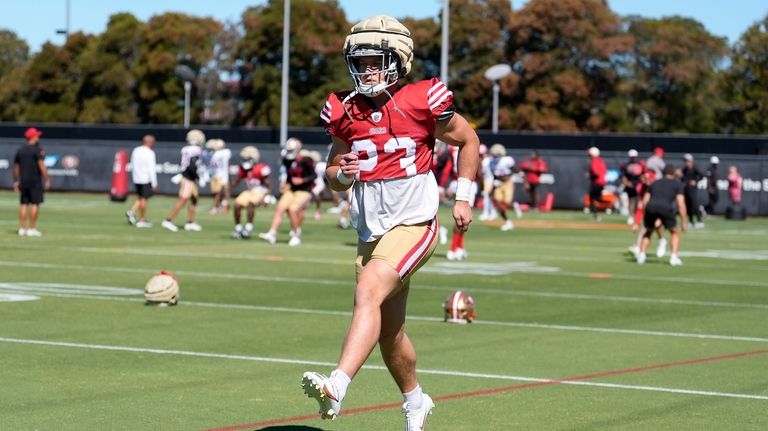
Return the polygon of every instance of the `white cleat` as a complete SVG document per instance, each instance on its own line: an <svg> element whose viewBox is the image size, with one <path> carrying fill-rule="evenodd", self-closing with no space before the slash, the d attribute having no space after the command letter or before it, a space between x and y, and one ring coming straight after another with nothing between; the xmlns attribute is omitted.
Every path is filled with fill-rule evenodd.
<svg viewBox="0 0 768 431"><path fill-rule="evenodd" d="M31 237L41 237L42 235L42 233L35 228L31 228L26 230L26 236Z"/></svg>
<svg viewBox="0 0 768 431"><path fill-rule="evenodd" d="M135 212L130 210L126 212L126 216L130 225L136 225L137 221Z"/></svg>
<svg viewBox="0 0 768 431"><path fill-rule="evenodd" d="M507 220L501 227L501 230L504 231L509 231L513 229L514 229L514 225L512 221L511 220Z"/></svg>
<svg viewBox="0 0 768 431"><path fill-rule="evenodd" d="M633 246L629 246L628 250L633 254L636 258L640 251L639 247L636 245L631 245Z"/></svg>
<svg viewBox="0 0 768 431"><path fill-rule="evenodd" d="M660 258L664 257L666 254L667 240L663 238L661 238L657 247L656 254L657 257Z"/></svg>
<svg viewBox="0 0 768 431"><path fill-rule="evenodd" d="M266 241L270 244L275 244L276 242L276 235L272 233L268 232L264 233L260 233L259 232L258 237Z"/></svg>
<svg viewBox="0 0 768 431"><path fill-rule="evenodd" d="M446 258L450 261L457 260L457 257L455 251L451 250L449 250L446 254Z"/></svg>
<svg viewBox="0 0 768 431"><path fill-rule="evenodd" d="M292 236L294 237L291 237L288 243L288 245L293 247L297 246L301 244L301 240L300 237L296 236Z"/></svg>
<svg viewBox="0 0 768 431"><path fill-rule="evenodd" d="M636 259L637 264L644 264L646 261L646 254L641 252L637 254Z"/></svg>
<svg viewBox="0 0 768 431"><path fill-rule="evenodd" d="M161 224L162 227L172 232L176 232L178 231L178 227L168 220L164 220Z"/></svg>
<svg viewBox="0 0 768 431"><path fill-rule="evenodd" d="M463 260L467 258L468 257L468 253L462 248L457 248L455 251L455 253L457 260Z"/></svg>
<svg viewBox="0 0 768 431"><path fill-rule="evenodd" d="M184 230L187 231L194 231L198 232L202 230L202 226L194 222L189 222L184 225Z"/></svg>
<svg viewBox="0 0 768 431"><path fill-rule="evenodd" d="M403 405L402 411L405 416L405 426L404 431L424 431L427 416L432 414L432 410L434 407L434 403L430 396L424 393L421 407L417 409L409 409L406 402Z"/></svg>
<svg viewBox="0 0 768 431"><path fill-rule="evenodd" d="M683 264L682 260L676 255L674 254L670 256L670 260L669 262L671 266L682 266Z"/></svg>
<svg viewBox="0 0 768 431"><path fill-rule="evenodd" d="M340 413L341 406L334 393L332 381L328 378L321 374L313 372L305 372L302 377L301 384L304 392L308 397L313 398L319 403L319 409L322 419L329 419L334 420Z"/></svg>
<svg viewBox="0 0 768 431"><path fill-rule="evenodd" d="M28 231L24 228L19 228L17 232L19 236L25 236L27 232Z"/></svg>
<svg viewBox="0 0 768 431"><path fill-rule="evenodd" d="M150 228L153 226L152 223L145 220L140 220L135 223L135 227L140 228Z"/></svg>

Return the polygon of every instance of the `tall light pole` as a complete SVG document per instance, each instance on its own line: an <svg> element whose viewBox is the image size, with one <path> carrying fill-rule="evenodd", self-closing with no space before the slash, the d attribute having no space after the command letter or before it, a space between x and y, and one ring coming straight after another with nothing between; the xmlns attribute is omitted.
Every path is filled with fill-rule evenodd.
<svg viewBox="0 0 768 431"><path fill-rule="evenodd" d="M290 36L290 14L291 4L290 0L284 0L283 41L282 66L281 95L280 124L280 145L284 145L287 139L288 117L288 99L290 59L290 46L289 42Z"/></svg>
<svg viewBox="0 0 768 431"><path fill-rule="evenodd" d="M441 37L441 64L440 68L441 72L441 81L447 85L448 83L448 59L449 37L449 16L450 0L443 0L442 28Z"/></svg>
<svg viewBox="0 0 768 431"><path fill-rule="evenodd" d="M67 40L68 42L68 37L70 33L70 0L66 0L65 7L66 7L65 18L65 28L56 30L56 34L61 34L65 36L65 44Z"/></svg>
<svg viewBox="0 0 768 431"><path fill-rule="evenodd" d="M498 131L499 92L500 88L498 81L511 73L511 67L507 64L497 64L490 67L484 73L485 78L493 82L493 101L492 124L492 133L497 135Z"/></svg>
<svg viewBox="0 0 768 431"><path fill-rule="evenodd" d="M195 79L195 73L189 66L182 64L177 64L174 69L174 74L184 81L184 121L183 119L184 128L188 129L190 125L190 105L192 81Z"/></svg>

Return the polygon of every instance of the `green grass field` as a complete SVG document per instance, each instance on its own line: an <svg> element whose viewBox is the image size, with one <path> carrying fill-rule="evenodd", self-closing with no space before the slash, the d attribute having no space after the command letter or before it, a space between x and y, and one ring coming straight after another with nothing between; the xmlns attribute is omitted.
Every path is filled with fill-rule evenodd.
<svg viewBox="0 0 768 431"><path fill-rule="evenodd" d="M326 213L321 221L307 220L301 247L288 247L286 220L277 245L230 239L231 216L208 216L209 199L201 205L202 232L167 232L158 225L174 201L160 196L149 201L154 229L132 229L123 216L129 204L111 203L105 195L47 194L39 225L42 238L17 237L17 195L2 191L0 205L0 430L402 430L401 396L376 350L349 389L342 416L333 422L318 419L315 402L303 396L299 383L303 370L332 371L349 321L354 283L355 233L335 228L335 216ZM766 430L768 421L768 219L732 222L710 217L705 229L692 230L683 236L683 267L672 267L651 255L645 265L634 264L626 250L634 238L620 216L607 216L602 223L592 223L580 212L526 214L514 231L500 232L496 226L475 222L467 238L468 261L447 262L444 244L413 279L407 327L419 354L420 382L437 403L427 430ZM142 305L145 280L161 268L177 274L183 295L179 306L163 308ZM476 300L479 321L468 326L442 323L442 301L455 289L466 289ZM256 231L266 230L272 208L258 211ZM31 294L38 300L7 301ZM448 209L440 209L443 222L449 223Z"/></svg>

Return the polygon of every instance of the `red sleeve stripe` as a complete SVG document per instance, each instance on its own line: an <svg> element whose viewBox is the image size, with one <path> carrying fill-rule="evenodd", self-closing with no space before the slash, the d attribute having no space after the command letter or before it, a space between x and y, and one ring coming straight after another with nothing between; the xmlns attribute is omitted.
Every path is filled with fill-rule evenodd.
<svg viewBox="0 0 768 431"><path fill-rule="evenodd" d="M323 109L320 114L320 118L327 123L330 123L331 111L331 105L327 100Z"/></svg>
<svg viewBox="0 0 768 431"><path fill-rule="evenodd" d="M423 236L416 245L412 248L396 268L402 280L415 268L418 267L421 262L429 252L437 237L436 234L438 227L437 216L431 220L430 225L425 232Z"/></svg>

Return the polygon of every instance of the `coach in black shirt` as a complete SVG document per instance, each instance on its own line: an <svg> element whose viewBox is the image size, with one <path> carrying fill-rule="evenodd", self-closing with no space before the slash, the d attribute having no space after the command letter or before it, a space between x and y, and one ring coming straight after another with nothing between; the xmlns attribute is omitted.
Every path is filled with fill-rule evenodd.
<svg viewBox="0 0 768 431"><path fill-rule="evenodd" d="M653 182L643 198L644 218L643 222L646 229L637 258L637 263L641 264L645 262L647 249L650 243L650 238L659 221L671 234L671 246L670 265L679 266L683 264L678 255L680 238L676 222L676 215L675 202L677 206L677 211L680 215L682 230L687 231L686 206L684 196L684 185L675 176L675 167L668 163L663 169L664 177Z"/></svg>
<svg viewBox="0 0 768 431"><path fill-rule="evenodd" d="M44 190L50 189L50 178L44 163L45 152L38 144L42 132L35 128L28 128L24 134L27 143L18 150L15 156L13 168L14 190L20 194L19 228L17 233L21 236L39 237L42 233L35 228L39 212L39 206L43 201Z"/></svg>

